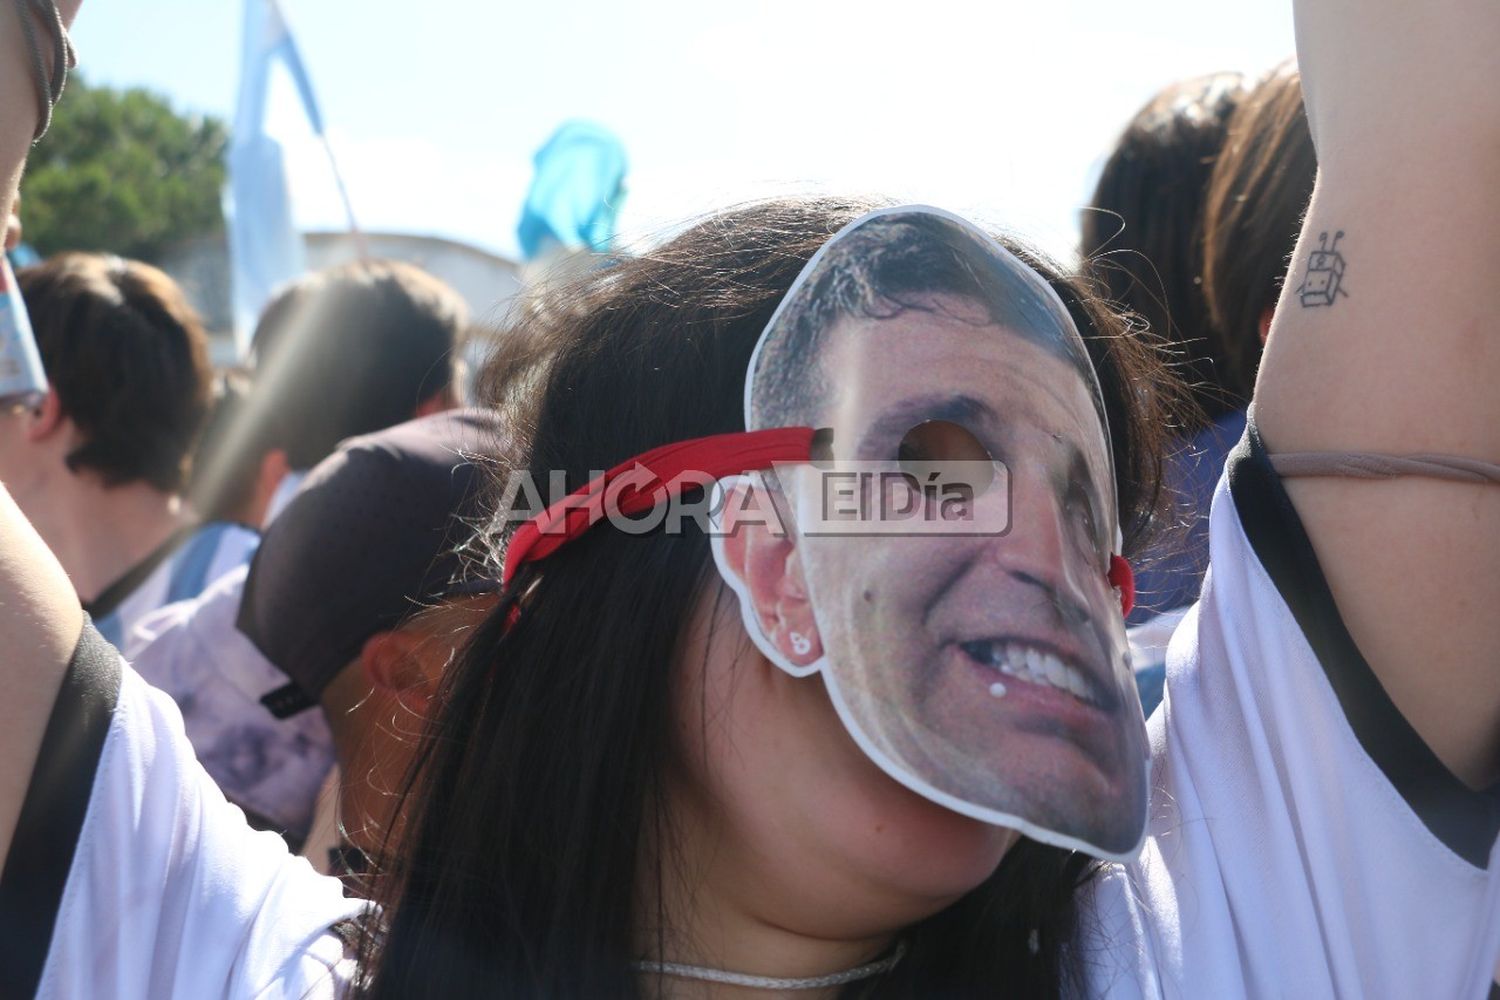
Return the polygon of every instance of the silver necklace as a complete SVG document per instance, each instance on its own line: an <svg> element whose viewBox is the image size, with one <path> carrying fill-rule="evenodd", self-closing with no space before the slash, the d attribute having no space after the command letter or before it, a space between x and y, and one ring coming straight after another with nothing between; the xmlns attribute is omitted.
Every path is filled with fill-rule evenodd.
<svg viewBox="0 0 1500 1000"><path fill-rule="evenodd" d="M900 962L906 951L905 942L899 942L891 956L840 972L815 977L793 978L767 977L672 962L640 961L632 962L630 968L635 971L725 984L764 990L809 990L841 985L884 974L892 969Z"/></svg>

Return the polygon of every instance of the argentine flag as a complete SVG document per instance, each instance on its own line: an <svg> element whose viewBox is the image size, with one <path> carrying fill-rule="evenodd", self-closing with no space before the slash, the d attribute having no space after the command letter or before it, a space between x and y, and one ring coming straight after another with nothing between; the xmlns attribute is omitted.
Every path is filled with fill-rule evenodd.
<svg viewBox="0 0 1500 1000"><path fill-rule="evenodd" d="M305 251L301 235L295 228L281 144L267 132L267 106L272 71L279 62L289 74L313 132L323 138L324 126L307 72L276 0L245 0L240 90L228 157L230 179L225 208L229 226L236 348L242 355L260 312L275 288L305 271Z"/></svg>

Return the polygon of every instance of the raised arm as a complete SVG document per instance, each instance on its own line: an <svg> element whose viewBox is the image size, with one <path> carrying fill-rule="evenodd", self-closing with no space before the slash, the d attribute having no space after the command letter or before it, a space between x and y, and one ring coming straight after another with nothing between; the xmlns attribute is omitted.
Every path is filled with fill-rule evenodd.
<svg viewBox="0 0 1500 1000"><path fill-rule="evenodd" d="M1500 4L1492 0L1295 0L1299 64L1320 166L1317 187L1272 326L1254 397L1254 414L1270 454L1311 451L1363 451L1400 455L1438 453L1500 464L1500 34ZM1447 767L1472 788L1500 779L1500 486L1413 479L1296 478L1286 483L1351 635L1396 706Z"/></svg>
<svg viewBox="0 0 1500 1000"><path fill-rule="evenodd" d="M7 857L15 825L63 673L81 630L82 614L69 579L6 492L0 486L0 859ZM7 216L29 145L38 123L38 103L20 19L21 4L0 3L0 217ZM80 0L67 0L59 5L64 18L70 22Z"/></svg>
<svg viewBox="0 0 1500 1000"><path fill-rule="evenodd" d="M0 487L0 693L0 828L0 860L8 856L11 839L36 761L36 757L67 664L82 630L82 613L73 587L59 564L13 502L9 494Z"/></svg>

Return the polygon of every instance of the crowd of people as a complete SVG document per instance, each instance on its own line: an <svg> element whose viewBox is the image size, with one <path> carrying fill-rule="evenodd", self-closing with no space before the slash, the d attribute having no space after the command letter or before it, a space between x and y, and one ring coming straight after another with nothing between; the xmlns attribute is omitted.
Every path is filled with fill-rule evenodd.
<svg viewBox="0 0 1500 1000"><path fill-rule="evenodd" d="M242 366L215 372L203 322L173 278L145 262L70 251L16 272L45 384L0 404L0 995L52 997L1341 997L1485 997L1500 989L1500 624L1500 334L1483 301L1500 235L1500 9L1489 0L1441 0L1416 14L1396 0L1295 0L1299 54L1257 80L1226 72L1168 85L1126 125L1084 210L1075 265L937 210L861 197L780 198L717 211L647 251L566 267L513 302L474 378L456 361L473 329L462 297L409 263L364 259L301 277L267 303ZM0 202L13 206L28 143L42 137L74 57L66 32L82 0L15 0L0 10Z"/></svg>

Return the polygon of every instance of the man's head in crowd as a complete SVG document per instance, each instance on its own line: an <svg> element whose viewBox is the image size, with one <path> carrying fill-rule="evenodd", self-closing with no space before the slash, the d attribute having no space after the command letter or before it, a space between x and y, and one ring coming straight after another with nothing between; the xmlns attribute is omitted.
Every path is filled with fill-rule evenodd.
<svg viewBox="0 0 1500 1000"><path fill-rule="evenodd" d="M1242 397L1250 397L1270 323L1313 190L1317 168L1316 155L1303 104L1300 77L1294 62L1281 65L1254 86L1231 119L1225 147L1211 177L1204 210L1203 272L1204 290L1232 386Z"/></svg>
<svg viewBox="0 0 1500 1000"><path fill-rule="evenodd" d="M212 378L203 326L179 287L164 273L146 264L101 254L62 254L17 275L50 388L37 407L0 414L0 477L72 574L79 568L69 560L90 532L119 533L142 527L147 553L164 539L145 537L154 531L134 520L136 514L163 525L175 515L176 498L185 486L191 452L209 405Z"/></svg>
<svg viewBox="0 0 1500 1000"><path fill-rule="evenodd" d="M1226 136L1229 118L1245 96L1241 75L1223 72L1172 84L1153 97L1129 123L1105 165L1088 208L1083 212L1081 253L1110 298L1143 321L1151 331L1168 342L1186 380L1194 386L1197 401L1210 419L1243 405L1249 394L1229 379L1229 367L1204 298L1200 249L1205 191Z"/></svg>
<svg viewBox="0 0 1500 1000"><path fill-rule="evenodd" d="M332 453L339 441L458 405L462 394L454 379L456 348L468 323L468 308L460 296L442 281L414 266L392 260L348 263L307 277L281 292L264 310L253 339L258 391L273 404L268 439L285 454L289 470L307 470Z"/></svg>
<svg viewBox="0 0 1500 1000"><path fill-rule="evenodd" d="M341 816L351 844L367 852L381 848L395 798L438 680L465 634L495 602L490 581L473 578L461 554L479 517L486 462L499 456L503 438L499 420L486 411L466 410L434 415L347 442L313 471L288 507L267 531L247 579L237 626L292 682L265 699L268 710L282 717L320 705L331 725L342 775Z"/></svg>
<svg viewBox="0 0 1500 1000"><path fill-rule="evenodd" d="M451 287L415 266L395 261L363 261L337 266L302 278L283 289L263 311L253 338L253 383L232 428L212 454L206 454L200 486L211 507L223 501L224 482L238 479L245 486L231 505L255 507L246 514L262 524L267 518L266 500L287 473L308 471L333 452L338 442L462 404L462 393L456 379L456 350L468 322L467 304Z"/></svg>

